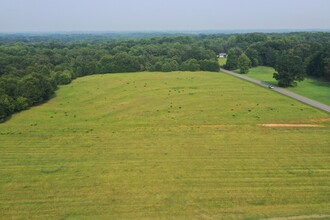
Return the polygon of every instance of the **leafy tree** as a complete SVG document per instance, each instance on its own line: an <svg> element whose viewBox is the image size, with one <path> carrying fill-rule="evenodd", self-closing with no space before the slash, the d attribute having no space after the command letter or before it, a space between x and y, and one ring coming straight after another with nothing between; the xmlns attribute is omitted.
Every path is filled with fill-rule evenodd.
<svg viewBox="0 0 330 220"><path fill-rule="evenodd" d="M98 63L98 69L99 73L111 73L113 70L113 56L107 55L106 55L101 58L101 59Z"/></svg>
<svg viewBox="0 0 330 220"><path fill-rule="evenodd" d="M15 110L16 112L24 110L28 108L29 106L29 102L27 98L20 96L16 99L15 106Z"/></svg>
<svg viewBox="0 0 330 220"><path fill-rule="evenodd" d="M307 65L307 71L308 75L314 76L317 77L322 77L324 72L324 54L321 52L317 52L311 56L310 60Z"/></svg>
<svg viewBox="0 0 330 220"><path fill-rule="evenodd" d="M261 61L260 64L267 66L271 66L274 67L276 63L276 61L279 55L279 51L274 49L271 47L266 46L262 46L261 49L260 53L260 57Z"/></svg>
<svg viewBox="0 0 330 220"><path fill-rule="evenodd" d="M296 45L293 49L294 54L302 58L303 61L311 55L311 45L310 45L306 43L298 43L298 45Z"/></svg>
<svg viewBox="0 0 330 220"><path fill-rule="evenodd" d="M186 61L181 64L180 69L180 70L185 71L199 71L201 67L200 66L199 62L195 59L190 59Z"/></svg>
<svg viewBox="0 0 330 220"><path fill-rule="evenodd" d="M301 58L298 56L293 55L293 54L286 53L281 56L278 59L277 63L275 67L276 73L274 73L273 77L278 81L278 85L282 87L296 86L296 81L300 81L304 80L305 72L304 64Z"/></svg>
<svg viewBox="0 0 330 220"><path fill-rule="evenodd" d="M254 67L258 66L260 62L259 60L260 58L259 59L259 54L257 50L255 49L249 48L246 52L246 54L251 61L251 66Z"/></svg>
<svg viewBox="0 0 330 220"><path fill-rule="evenodd" d="M162 62L158 61L159 62L156 62L152 69L152 71L162 71Z"/></svg>
<svg viewBox="0 0 330 220"><path fill-rule="evenodd" d="M117 54L116 54L113 59L112 68L111 72L115 73L128 72L135 72L140 71L140 65L137 58L133 56L131 56L127 53L125 52Z"/></svg>
<svg viewBox="0 0 330 220"><path fill-rule="evenodd" d="M240 70L241 75L242 74L244 74L248 73L251 66L251 61L248 56L247 57L245 53L241 54L238 60L238 66Z"/></svg>
<svg viewBox="0 0 330 220"><path fill-rule="evenodd" d="M231 48L229 51L227 58L227 62L226 63L225 68L229 70L233 70L238 68L238 59L240 55L243 52L238 48Z"/></svg>
<svg viewBox="0 0 330 220"><path fill-rule="evenodd" d="M317 77L322 78L325 80L330 81L330 44L328 44L322 51L318 51L311 56L307 62L307 74L313 76Z"/></svg>
<svg viewBox="0 0 330 220"><path fill-rule="evenodd" d="M165 62L162 66L162 71L164 72L168 72L175 71L179 70L179 66L177 62L178 61L173 60L171 61Z"/></svg>
<svg viewBox="0 0 330 220"><path fill-rule="evenodd" d="M11 97L15 98L15 97L19 96L20 92L18 86L19 79L15 76L9 76L11 75L7 76L1 77L0 82L0 87L3 92L4 93Z"/></svg>
<svg viewBox="0 0 330 220"><path fill-rule="evenodd" d="M5 94L0 94L0 122L4 121L14 110L15 109L12 98L9 96Z"/></svg>
<svg viewBox="0 0 330 220"><path fill-rule="evenodd" d="M72 79L72 71L68 70L65 70L61 72L52 72L51 75L53 79L56 83L58 85L65 85L71 83Z"/></svg>
<svg viewBox="0 0 330 220"><path fill-rule="evenodd" d="M216 60L201 60L200 62L199 60L201 70L204 71L218 72L220 68L219 62Z"/></svg>
<svg viewBox="0 0 330 220"><path fill-rule="evenodd" d="M55 89L55 86L51 79L45 76L38 74L30 74L32 75L28 75L21 80L19 85L20 91L21 96L27 98L29 101L31 105L33 105L49 99L54 93Z"/></svg>

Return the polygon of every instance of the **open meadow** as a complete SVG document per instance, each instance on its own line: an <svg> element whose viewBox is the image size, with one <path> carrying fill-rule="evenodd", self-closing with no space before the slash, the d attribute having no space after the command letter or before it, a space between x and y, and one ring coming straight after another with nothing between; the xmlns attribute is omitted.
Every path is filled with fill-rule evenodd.
<svg viewBox="0 0 330 220"><path fill-rule="evenodd" d="M200 72L142 73L94 75L80 78L56 91L56 96L48 102L17 114L0 126L0 219L198 219L256 219L295 216L330 217L330 115L319 110L266 89L222 73Z"/></svg>

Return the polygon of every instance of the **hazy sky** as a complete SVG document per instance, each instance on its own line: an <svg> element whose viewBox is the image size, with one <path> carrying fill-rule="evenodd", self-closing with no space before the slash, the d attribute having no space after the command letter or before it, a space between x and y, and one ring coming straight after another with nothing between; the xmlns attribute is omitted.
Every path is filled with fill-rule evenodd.
<svg viewBox="0 0 330 220"><path fill-rule="evenodd" d="M159 30L163 31L174 30L217 30L240 29L330 29L330 0L0 0L0 32L47 31L142 31Z"/></svg>

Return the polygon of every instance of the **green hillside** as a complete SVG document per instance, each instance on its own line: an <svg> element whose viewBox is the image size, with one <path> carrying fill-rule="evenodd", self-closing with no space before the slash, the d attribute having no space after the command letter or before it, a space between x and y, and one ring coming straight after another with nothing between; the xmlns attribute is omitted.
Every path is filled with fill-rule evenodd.
<svg viewBox="0 0 330 220"><path fill-rule="evenodd" d="M174 72L170 73L140 73L97 75L79 78L69 85L61 87L49 102L14 115L10 120L0 126L0 217L4 219L200 219L256 219L260 218L311 215L330 216L330 178L329 149L330 115L266 89L221 73L197 72ZM264 127L260 124L313 124L319 127Z"/></svg>

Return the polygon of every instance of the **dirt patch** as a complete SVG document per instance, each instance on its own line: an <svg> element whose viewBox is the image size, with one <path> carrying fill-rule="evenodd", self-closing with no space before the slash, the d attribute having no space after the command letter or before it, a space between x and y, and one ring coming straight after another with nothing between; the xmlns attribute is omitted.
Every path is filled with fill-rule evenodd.
<svg viewBox="0 0 330 220"><path fill-rule="evenodd" d="M303 215L301 216L282 217L268 218L266 219L268 220L299 220L316 219L328 219L330 216L330 215ZM266 220L265 218L264 220Z"/></svg>
<svg viewBox="0 0 330 220"><path fill-rule="evenodd" d="M261 126L266 127L324 127L323 125L315 124L261 124Z"/></svg>
<svg viewBox="0 0 330 220"><path fill-rule="evenodd" d="M311 119L311 122L330 122L330 118L320 118L318 119Z"/></svg>

